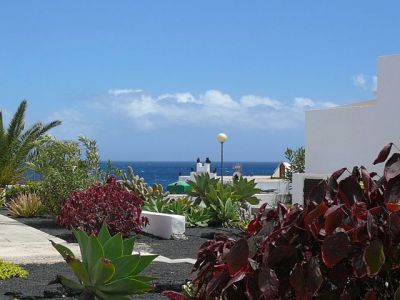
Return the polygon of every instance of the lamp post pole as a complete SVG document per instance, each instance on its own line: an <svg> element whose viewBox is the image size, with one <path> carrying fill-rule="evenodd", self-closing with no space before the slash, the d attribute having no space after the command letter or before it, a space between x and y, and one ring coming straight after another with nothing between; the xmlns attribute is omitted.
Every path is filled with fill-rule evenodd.
<svg viewBox="0 0 400 300"><path fill-rule="evenodd" d="M221 184L223 188L223 144L225 143L221 142Z"/></svg>
<svg viewBox="0 0 400 300"><path fill-rule="evenodd" d="M217 136L218 143L219 141L221 145L221 184L223 188L223 145L224 143L227 139L228 138L226 134L224 133L219 133Z"/></svg>

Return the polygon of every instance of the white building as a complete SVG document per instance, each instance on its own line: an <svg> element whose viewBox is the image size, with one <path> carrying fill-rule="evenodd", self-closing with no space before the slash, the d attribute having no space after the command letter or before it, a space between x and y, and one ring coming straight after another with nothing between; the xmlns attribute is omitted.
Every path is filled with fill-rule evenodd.
<svg viewBox="0 0 400 300"><path fill-rule="evenodd" d="M306 175L295 175L293 183L293 201L301 203L304 195L302 184L305 176L309 178L325 177L335 171L343 167L347 167L351 170L353 166L364 166L370 171L381 173L383 169L382 165L371 165L382 147L391 141L400 145L400 123L399 119L400 105L400 55L378 57L378 63L377 78L378 82L377 87L376 99L327 109L310 111L306 112L305 140L306 156Z"/></svg>

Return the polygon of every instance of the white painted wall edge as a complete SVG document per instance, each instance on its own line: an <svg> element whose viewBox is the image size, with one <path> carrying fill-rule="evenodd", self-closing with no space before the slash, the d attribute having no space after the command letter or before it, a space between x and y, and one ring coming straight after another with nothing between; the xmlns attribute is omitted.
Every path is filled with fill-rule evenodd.
<svg viewBox="0 0 400 300"><path fill-rule="evenodd" d="M292 179L292 204L297 204L304 205L304 197L303 193L304 187L304 180L307 179L327 179L330 175L331 174L326 174L306 173L294 173Z"/></svg>

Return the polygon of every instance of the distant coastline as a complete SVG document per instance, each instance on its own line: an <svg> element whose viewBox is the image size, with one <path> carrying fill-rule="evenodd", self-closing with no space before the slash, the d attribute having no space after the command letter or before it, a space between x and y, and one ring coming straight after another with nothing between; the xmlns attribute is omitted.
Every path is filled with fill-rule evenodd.
<svg viewBox="0 0 400 300"><path fill-rule="evenodd" d="M143 178L149 184L158 183L165 187L169 184L178 180L179 174L186 175L190 175L191 168L195 169L196 165L195 161L112 161L112 166L127 171L128 166L131 166L136 174ZM224 162L224 175L233 175L235 164L241 164L242 168L242 174L247 176L262 175L264 176L271 175L280 162L230 162ZM220 174L220 162L211 162L211 170L217 169L218 174ZM35 174L29 170L27 175L29 180L35 180L39 179L39 175ZM101 164L104 171L107 169L107 162L102 160Z"/></svg>
<svg viewBox="0 0 400 300"><path fill-rule="evenodd" d="M195 161L112 161L113 166L121 169L126 170L128 166L131 166L136 174L144 178L146 182L150 184L157 183L161 184L165 187L169 184L178 180L179 172L183 175L189 175L191 168L195 169L196 165ZM243 174L248 176L257 175L271 175L279 163L280 162L236 162L231 161L229 162L224 162L224 174L229 175L233 173L235 164L241 164ZM219 175L220 173L220 162L211 162L211 171L216 167ZM106 166L106 162L102 162L103 168Z"/></svg>

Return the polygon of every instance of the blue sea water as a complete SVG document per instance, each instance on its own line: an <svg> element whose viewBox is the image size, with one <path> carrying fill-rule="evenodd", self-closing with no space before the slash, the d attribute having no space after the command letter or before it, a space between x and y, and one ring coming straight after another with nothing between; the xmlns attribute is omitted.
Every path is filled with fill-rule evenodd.
<svg viewBox="0 0 400 300"><path fill-rule="evenodd" d="M179 172L183 175L189 175L191 168L196 169L196 162L145 162L141 161L135 162L136 161L125 162L119 161L121 162L112 162L113 166L123 170L126 170L128 166L131 166L136 174L144 178L148 184L158 183L163 185L165 187L169 184L178 180ZM232 175L236 164L241 164L242 174L245 175L271 175L279 163L277 162L224 162L224 175ZM218 174L220 174L220 163L211 163L211 170L217 169ZM107 163L103 163L104 168Z"/></svg>

